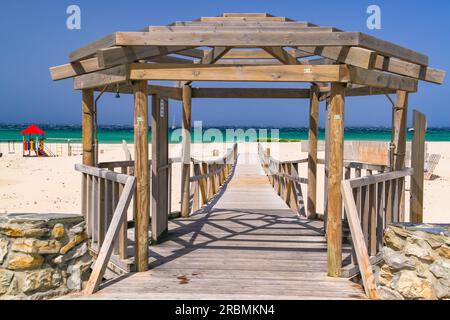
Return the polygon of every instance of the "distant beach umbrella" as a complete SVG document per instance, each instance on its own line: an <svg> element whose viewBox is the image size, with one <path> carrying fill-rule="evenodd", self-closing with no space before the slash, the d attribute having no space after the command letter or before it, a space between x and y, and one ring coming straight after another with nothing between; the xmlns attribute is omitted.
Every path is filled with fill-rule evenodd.
<svg viewBox="0 0 450 320"><path fill-rule="evenodd" d="M36 125L32 124L24 130L22 131L21 132L22 135L45 135L45 131L44 131Z"/></svg>

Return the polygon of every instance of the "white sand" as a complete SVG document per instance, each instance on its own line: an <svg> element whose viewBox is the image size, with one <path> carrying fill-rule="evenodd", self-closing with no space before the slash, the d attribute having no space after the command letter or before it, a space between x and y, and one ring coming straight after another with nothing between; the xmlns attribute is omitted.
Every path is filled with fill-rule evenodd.
<svg viewBox="0 0 450 320"><path fill-rule="evenodd" d="M39 213L80 213L80 199L81 181L80 174L74 171L74 164L81 163L81 156L67 156L67 150L63 151L64 156L55 158L23 158L21 147L16 144L16 154L9 154L7 144L2 144L0 149L4 156L0 160L0 214L5 212L12 213L34 212ZM435 171L438 178L433 181L425 181L424 208L424 216L425 222L436 223L450 223L450 215L448 209L450 193L450 142L433 142L428 144L428 152L443 155ZM300 152L300 143L283 143L270 145L272 156L282 160L290 160L306 158L308 154ZM100 162L109 161L124 160L124 153L120 144L100 145ZM209 143L211 144L193 144L193 156L200 159L212 158L212 149L218 149L221 156L225 153L227 146L220 144ZM173 171L172 211L179 210L180 186L180 164L174 164ZM323 212L323 166L319 166L318 175L318 212ZM239 153L257 153L257 143L239 144ZM181 144L170 145L170 157L179 157L181 152ZM301 176L307 177L307 164L302 164L299 169ZM320 159L324 157L323 152L318 154ZM306 185L302 191L306 195ZM133 147L129 146L132 154L133 154Z"/></svg>

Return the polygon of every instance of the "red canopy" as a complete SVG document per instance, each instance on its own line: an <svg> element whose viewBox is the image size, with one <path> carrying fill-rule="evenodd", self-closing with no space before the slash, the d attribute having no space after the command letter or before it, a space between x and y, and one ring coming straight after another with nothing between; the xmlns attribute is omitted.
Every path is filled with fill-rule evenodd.
<svg viewBox="0 0 450 320"><path fill-rule="evenodd" d="M34 125L31 125L20 133L23 135L27 135L26 134L32 135L30 134L40 135L44 135L45 133L44 131L37 126L33 124Z"/></svg>

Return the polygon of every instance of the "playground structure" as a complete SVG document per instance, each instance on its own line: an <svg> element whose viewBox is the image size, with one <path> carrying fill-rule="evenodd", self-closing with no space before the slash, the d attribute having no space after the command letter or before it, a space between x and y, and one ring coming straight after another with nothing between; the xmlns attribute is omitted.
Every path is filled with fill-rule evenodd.
<svg viewBox="0 0 450 320"><path fill-rule="evenodd" d="M225 13L218 17L203 17L194 21L176 22L168 26L150 26L138 32L117 32L72 52L69 63L49 69L53 80L74 78L74 89L82 91L83 164L75 168L82 173L82 208L97 260L85 293L91 294L98 290L107 267L139 272L100 290L116 297L126 294L159 298L181 293L190 298L211 292L207 297L236 295L245 289L254 298L263 291L279 297L291 289L295 297L318 295L323 298L353 294L349 282L339 281L339 287L334 287L330 278L348 277L360 272L367 297L375 299L379 298L372 268L379 255L384 229L389 223L409 221L420 224L423 220L423 193L426 117L418 111L414 112L414 139L411 149L411 168L406 167L406 138L409 94L417 92L419 80L437 84L443 84L445 72L429 67L427 55L359 32L348 32L262 13ZM295 163L277 161L262 147L259 151L259 164L248 167L238 161L237 148L230 149L230 157L207 163L197 163L191 157L191 112L193 98L284 99L309 99L309 157ZM392 134L387 166L371 163L344 163L344 127L346 99L355 96L386 95L391 101L390 94L396 94L396 101L385 110L392 122ZM134 95L134 161L96 163L94 91ZM181 219L169 224L170 168L175 159L168 158L168 117L169 99L182 101L183 127L181 161L182 165ZM300 82L308 84L308 88L218 88L192 87L193 81L248 82ZM188 286L170 288L173 268L184 274L192 268L215 278L210 283L199 281L191 293ZM326 125L325 158L322 162L317 157L319 104L326 101ZM319 162L324 163L326 205L323 215L316 211L317 171ZM151 102L152 151L150 160L148 147L149 95ZM313 242L284 233L287 223L298 236L318 236ZM405 212L406 178L410 181L410 213ZM133 196L134 222L128 224L126 212ZM308 162L307 177L299 177L298 162ZM288 219L287 214L300 209L306 220ZM206 235L201 226L216 225L215 218L223 225ZM148 81L178 81L175 87L155 85ZM305 211L300 191L302 183L308 186ZM273 276L286 277L270 287L264 284ZM300 263L293 274L286 274L293 262ZM207 237L206 245L196 246L196 238ZM257 176L261 165L268 177ZM244 272L256 280L245 283ZM220 292L210 290L218 281ZM187 250L181 250L171 242L184 245ZM248 217L259 224L248 225ZM264 232L265 240L254 232ZM289 209L275 194L282 196ZM350 237L351 247L344 242ZM268 197L258 198L265 191ZM215 202L215 193L221 198ZM262 249L267 255L259 256Z"/></svg>
<svg viewBox="0 0 450 320"><path fill-rule="evenodd" d="M21 132L23 141L23 157L49 157L54 156L52 152L45 146L45 131L33 124L28 127Z"/></svg>

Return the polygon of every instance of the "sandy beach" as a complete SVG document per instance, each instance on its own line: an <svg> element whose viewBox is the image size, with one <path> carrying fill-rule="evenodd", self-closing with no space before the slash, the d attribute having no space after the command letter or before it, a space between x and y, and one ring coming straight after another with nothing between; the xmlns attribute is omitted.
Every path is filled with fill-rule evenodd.
<svg viewBox="0 0 450 320"><path fill-rule="evenodd" d="M80 213L80 196L81 184L80 174L74 170L74 165L81 162L81 156L67 156L67 150L63 150L63 156L51 158L23 158L21 148L17 144L15 154L8 154L7 144L2 144L3 155L0 159L0 213ZM450 223L450 214L443 210L448 202L447 197L450 193L450 142L428 142L428 152L443 155L435 171L436 179L429 181L425 181L424 202L424 221L431 223ZM272 155L276 158L282 160L290 160L307 158L307 153L301 151L300 143L291 142L270 145ZM212 143L192 145L192 155L199 159L213 159L213 150L219 150L219 156L225 154L228 145ZM121 144L101 144L99 150L99 162L125 160L125 155ZM173 164L172 195L172 211L179 211L181 168L180 164ZM318 167L318 213L323 212L323 166ZM239 150L241 156L257 153L257 143L240 143ZM170 157L179 157L181 152L181 144L171 144L169 153ZM307 177L307 164L302 164L299 169L301 177ZM303 194L307 194L307 186L303 184ZM128 147L133 156L133 144ZM323 152L319 152L319 159L324 157Z"/></svg>

